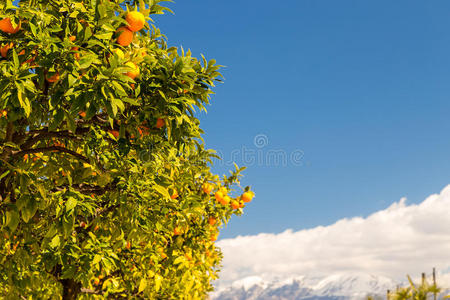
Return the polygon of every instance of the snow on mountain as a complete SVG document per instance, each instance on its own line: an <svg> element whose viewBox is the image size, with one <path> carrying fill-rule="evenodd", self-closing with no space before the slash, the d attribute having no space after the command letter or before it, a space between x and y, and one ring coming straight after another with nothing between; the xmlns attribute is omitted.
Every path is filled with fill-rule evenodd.
<svg viewBox="0 0 450 300"><path fill-rule="evenodd" d="M323 278L319 278L304 276L299 276L283 279L265 280L262 278L255 276L250 277L234 282L230 287L219 290L211 295L211 299L216 300L350 300L363 299L368 295L385 295L388 289L394 290L398 282L386 277L363 274L335 274Z"/></svg>

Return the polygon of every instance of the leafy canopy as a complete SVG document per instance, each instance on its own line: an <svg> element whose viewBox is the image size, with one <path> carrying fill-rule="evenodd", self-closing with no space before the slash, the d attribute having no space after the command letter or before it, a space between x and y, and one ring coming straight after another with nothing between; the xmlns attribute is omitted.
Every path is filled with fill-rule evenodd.
<svg viewBox="0 0 450 300"><path fill-rule="evenodd" d="M253 196L248 187L242 192L249 192L242 199L229 197L238 186L241 168L222 178L211 173L210 166L215 153L205 148L195 113L204 110L209 103L215 81L221 80L216 62L192 57L190 52L168 47L165 38L150 18L151 14L161 14L167 9L160 5L160 0L123 1L115 0L22 0L14 4L9 0L0 5L0 213L0 296L9 299L81 299L104 298L196 299L205 297L217 275L221 254L214 244L220 226L226 223L233 214L241 214L245 203ZM129 11L139 11L145 19L144 29L126 22ZM139 20L140 15L134 14L130 21Z"/></svg>

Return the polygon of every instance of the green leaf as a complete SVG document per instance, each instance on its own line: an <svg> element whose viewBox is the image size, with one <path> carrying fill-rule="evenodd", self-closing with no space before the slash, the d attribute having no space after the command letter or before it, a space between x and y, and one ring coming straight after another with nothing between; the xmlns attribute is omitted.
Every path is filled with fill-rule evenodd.
<svg viewBox="0 0 450 300"><path fill-rule="evenodd" d="M98 39L103 40L111 40L113 34L112 32L109 32L105 33L97 34L94 36Z"/></svg>
<svg viewBox="0 0 450 300"><path fill-rule="evenodd" d="M10 231L15 231L18 225L19 221L19 216L18 212L14 210L9 210L11 211L6 212L6 225L12 230Z"/></svg>
<svg viewBox="0 0 450 300"><path fill-rule="evenodd" d="M117 108L118 108L122 111L124 111L125 107L122 101L121 100L116 98L111 95L110 94L111 98L111 105L113 109L113 111L115 111L114 115L118 114L117 113Z"/></svg>
<svg viewBox="0 0 450 300"><path fill-rule="evenodd" d="M60 110L57 111L53 119L53 120L49 126L49 131L54 131L61 123L64 117L64 111L60 109Z"/></svg>
<svg viewBox="0 0 450 300"><path fill-rule="evenodd" d="M2 174L0 176L0 180L4 178L6 176L12 171L8 170L6 171Z"/></svg>
<svg viewBox="0 0 450 300"><path fill-rule="evenodd" d="M175 265L179 264L185 261L185 258L182 256L180 256L176 258L173 263Z"/></svg>
<svg viewBox="0 0 450 300"><path fill-rule="evenodd" d="M170 199L170 195L168 191L165 187L159 185L155 185L154 187L156 191L166 198L169 199Z"/></svg>
<svg viewBox="0 0 450 300"><path fill-rule="evenodd" d="M66 202L66 206L65 204L66 210L68 212L72 210L72 209L76 207L77 203L77 200L75 198L71 197L70 196Z"/></svg>
<svg viewBox="0 0 450 300"><path fill-rule="evenodd" d="M21 90L22 90L22 86L20 85L16 82L16 86L18 87L17 94L18 99L21 106L24 110L27 117L29 117L31 113L31 105L27 97L23 98L23 94Z"/></svg>
<svg viewBox="0 0 450 300"><path fill-rule="evenodd" d="M140 281L138 291L139 293L143 291L144 291L147 286L147 280L143 278Z"/></svg>
<svg viewBox="0 0 450 300"><path fill-rule="evenodd" d="M92 264L97 264L102 260L102 256L97 254L94 256L93 262L92 260Z"/></svg>
<svg viewBox="0 0 450 300"><path fill-rule="evenodd" d="M20 64L19 59L17 53L15 49L13 49L13 59L15 68L18 69L20 68Z"/></svg>
<svg viewBox="0 0 450 300"><path fill-rule="evenodd" d="M50 243L49 242L49 246L52 248L56 248L59 247L60 243L60 237L61 236L57 235L55 236L54 236Z"/></svg>
<svg viewBox="0 0 450 300"><path fill-rule="evenodd" d="M30 197L27 202L25 207L21 210L22 218L24 222L28 223L28 222L35 214L38 208L38 204L37 201L36 201Z"/></svg>
<svg viewBox="0 0 450 300"><path fill-rule="evenodd" d="M68 127L70 131L75 132L77 127L75 121L74 117L70 114L66 112L65 114Z"/></svg>
<svg viewBox="0 0 450 300"><path fill-rule="evenodd" d="M159 291L161 287L162 277L159 275L155 275L155 291L157 292Z"/></svg>

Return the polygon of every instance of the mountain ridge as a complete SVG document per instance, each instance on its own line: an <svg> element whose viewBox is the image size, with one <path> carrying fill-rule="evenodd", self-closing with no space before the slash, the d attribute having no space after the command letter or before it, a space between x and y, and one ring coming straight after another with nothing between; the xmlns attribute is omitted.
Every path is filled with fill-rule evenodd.
<svg viewBox="0 0 450 300"><path fill-rule="evenodd" d="M386 294L387 290L395 290L397 286L406 286L407 282L400 282L388 277L361 273L339 273L323 277L306 276L302 275L283 278L264 278L257 276L250 276L234 282L227 287L219 289L211 294L211 300L357 300L364 299L370 295L384 299Z"/></svg>

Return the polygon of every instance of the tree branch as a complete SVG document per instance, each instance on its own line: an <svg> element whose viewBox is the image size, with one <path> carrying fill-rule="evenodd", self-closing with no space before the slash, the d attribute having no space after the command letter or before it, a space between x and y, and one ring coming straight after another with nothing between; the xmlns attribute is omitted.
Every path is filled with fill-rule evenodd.
<svg viewBox="0 0 450 300"><path fill-rule="evenodd" d="M108 191L110 191L117 187L115 184L107 184L107 185L103 187L95 185L77 184L73 184L75 185L65 185L56 187L55 190L60 191L66 188L72 188L82 193L87 195L90 194L102 195Z"/></svg>
<svg viewBox="0 0 450 300"><path fill-rule="evenodd" d="M13 153L12 157L14 158L18 157L23 156L26 154L40 153L44 152L55 151L63 152L71 155L87 163L90 163L89 159L82 155L77 153L77 152L70 150L64 147L58 146L48 146L50 147L45 147L30 149L28 149Z"/></svg>
<svg viewBox="0 0 450 300"><path fill-rule="evenodd" d="M37 142L47 138L54 137L73 139L78 139L80 138L75 135L85 133L89 131L89 128L77 128L76 132L74 133L71 132L67 130L61 131L54 131L40 130L30 131L29 133L33 135L38 134L35 136L30 137L24 144L20 145L22 149L27 150Z"/></svg>

